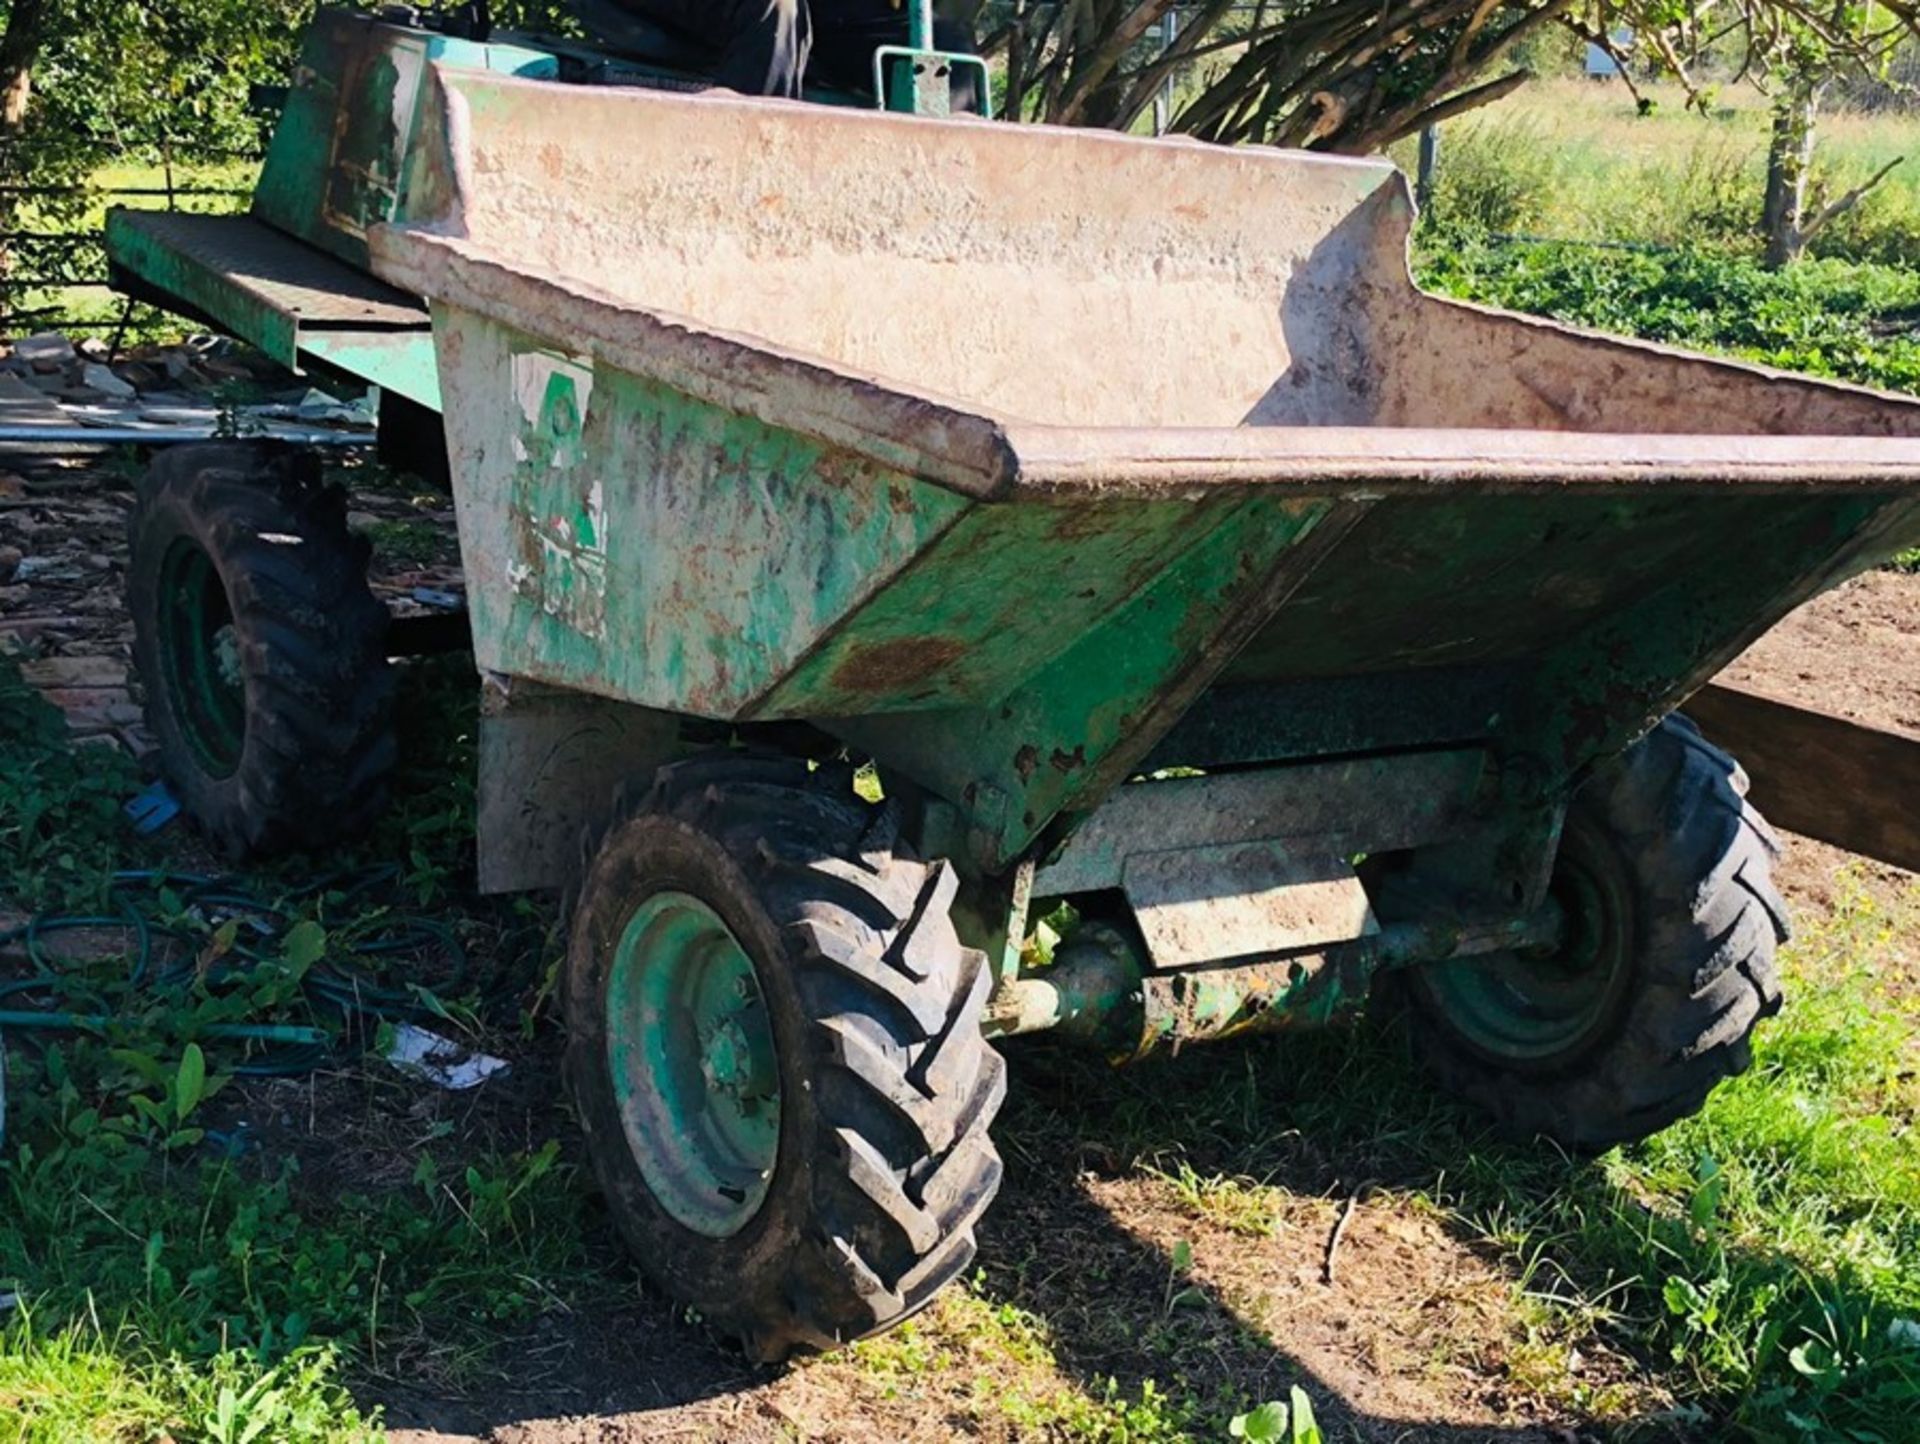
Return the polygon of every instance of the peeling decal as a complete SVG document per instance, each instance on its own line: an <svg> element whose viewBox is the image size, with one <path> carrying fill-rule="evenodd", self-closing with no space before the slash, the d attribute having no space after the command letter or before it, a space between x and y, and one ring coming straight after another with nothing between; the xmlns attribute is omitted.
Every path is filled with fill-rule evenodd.
<svg viewBox="0 0 1920 1444"><path fill-rule="evenodd" d="M511 355L511 378L518 415L513 443L515 469L509 510L515 556L507 570L515 593L537 604L544 613L586 637L605 639L607 576L605 491L590 463L584 438L591 406L593 379L589 361L536 350Z"/></svg>

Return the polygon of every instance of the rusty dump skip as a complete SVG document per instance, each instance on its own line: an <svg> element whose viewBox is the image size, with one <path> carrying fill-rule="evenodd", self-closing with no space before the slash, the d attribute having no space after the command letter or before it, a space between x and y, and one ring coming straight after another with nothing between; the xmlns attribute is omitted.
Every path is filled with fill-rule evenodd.
<svg viewBox="0 0 1920 1444"><path fill-rule="evenodd" d="M928 124L851 111L556 85L444 70L446 138L423 155L439 217L376 237L375 266L389 281L576 344L759 415L899 460L917 451L923 472L979 495L1017 487L1186 487L1250 481L1411 483L1709 478L1801 485L1920 470L1920 452L1871 439L1920 434L1920 408L1909 402L1594 336L1425 296L1412 285L1403 256L1411 209L1403 179L1385 162L1133 140L1104 133L963 122ZM1705 434L1754 438L1740 448L1675 439Z"/></svg>

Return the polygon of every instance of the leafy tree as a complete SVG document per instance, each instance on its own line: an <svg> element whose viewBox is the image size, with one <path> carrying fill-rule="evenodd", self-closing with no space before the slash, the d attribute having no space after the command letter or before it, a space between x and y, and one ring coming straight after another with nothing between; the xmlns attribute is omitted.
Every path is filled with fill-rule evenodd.
<svg viewBox="0 0 1920 1444"><path fill-rule="evenodd" d="M1774 16L1775 26L1749 47L1748 69L1757 71L1763 84L1770 82L1774 100L1765 192L1760 220L1768 264L1780 268L1799 259L1814 236L1853 207L1902 161L1895 159L1862 184L1824 206L1810 196L1818 113L1824 94L1835 81L1849 74L1884 74L1900 42L1909 37L1911 17L1890 16L1875 6L1836 0L1827 11Z"/></svg>
<svg viewBox="0 0 1920 1444"><path fill-rule="evenodd" d="M1708 88L1693 85L1689 68L1708 50L1747 39L1747 74L1763 80L1783 73L1781 62L1817 42L1823 62L1834 68L1875 66L1898 37L1920 30L1912 0L1507 0L1244 0L989 0L982 13L989 52L1005 56L1008 110L1023 119L1131 128L1172 76L1185 75L1190 85L1171 123L1174 130L1217 141L1250 141L1365 154L1432 123L1507 95L1531 77L1524 57L1555 27L1602 44L1623 28L1635 34L1659 67L1678 75L1705 104ZM1162 24L1177 12L1178 39L1162 45Z"/></svg>
<svg viewBox="0 0 1920 1444"><path fill-rule="evenodd" d="M251 83L285 79L300 28L313 8L310 0L0 0L0 280L12 264L24 270L42 270L44 260L20 231L56 229L83 210L86 196L78 189L106 160L131 156L154 160L258 150L264 121L248 109Z"/></svg>

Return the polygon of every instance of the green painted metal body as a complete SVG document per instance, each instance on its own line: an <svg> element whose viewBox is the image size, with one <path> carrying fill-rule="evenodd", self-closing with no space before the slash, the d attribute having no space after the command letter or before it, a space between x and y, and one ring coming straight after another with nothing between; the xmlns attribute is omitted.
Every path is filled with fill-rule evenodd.
<svg viewBox="0 0 1920 1444"><path fill-rule="evenodd" d="M1404 196L1385 167L1134 143L1023 127L938 126L730 101L599 95L443 70L442 162L421 185L422 220L373 234L375 271L432 298L478 659L484 668L672 713L743 724L805 719L875 758L922 849L962 863L969 930L1013 971L1026 902L1109 799L1154 768L1268 768L1219 796L1220 826L1169 842L1146 806L1107 831L1102 865L1133 908L1153 961L1141 994L1154 1038L1211 1035L1350 1007L1377 968L1510 947L1545 907L1565 802L1591 766L1625 747L1789 608L1920 531L1920 405L1436 303L1406 281ZM1179 319L1170 295L1275 352L1279 382L1192 339L1164 367L1127 374L1138 347ZM1377 916L1360 857L1411 856L1433 902ZM966 227L883 164L890 153L924 176L965 176ZM1203 216L1190 231L1154 231L1160 214ZM1234 808L1265 808L1266 824L1228 825ZM1192 248L1213 230L1232 265ZM1138 277L1103 309L1110 272Z"/></svg>
<svg viewBox="0 0 1920 1444"><path fill-rule="evenodd" d="M552 53L508 41L479 42L434 31L386 24L345 10L322 9L307 30L282 118L275 128L252 203L252 214L272 227L365 270L368 264L366 233L373 226L411 217L414 171L420 160L415 140L431 96L427 81L435 63L537 78L556 78L559 63Z"/></svg>

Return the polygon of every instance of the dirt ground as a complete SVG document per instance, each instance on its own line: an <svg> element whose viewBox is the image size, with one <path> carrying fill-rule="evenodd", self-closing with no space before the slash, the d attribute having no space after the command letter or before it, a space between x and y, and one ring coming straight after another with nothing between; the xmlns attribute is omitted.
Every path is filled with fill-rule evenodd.
<svg viewBox="0 0 1920 1444"><path fill-rule="evenodd" d="M1805 606L1760 640L1724 672L1723 678L1872 725L1920 732L1920 574L1881 571L1868 573Z"/></svg>
<svg viewBox="0 0 1920 1444"><path fill-rule="evenodd" d="M633 1283L630 1304L586 1317L561 1314L499 1350L500 1378L449 1385L421 1358L367 1381L399 1444L614 1444L624 1441L1059 1437L1053 1425L1020 1426L1017 1412L983 1404L1015 1396L1058 1408L1057 1395L1137 1394L1146 1379L1174 1389L1190 1369L1233 1380L1252 1397L1284 1397L1289 1383L1307 1384L1331 1438L1415 1444L1493 1440L1563 1444L1585 1438L1567 1401L1530 1397L1515 1356L1538 1343L1517 1310L1510 1266L1411 1202L1370 1197L1365 1157L1333 1157L1319 1140L1300 1138L1294 1164L1267 1186L1255 1226L1225 1207L1194 1213L1160 1175L1078 1142L1062 1157L1049 1121L1082 1105L1083 1077L1042 1050L1014 1058L1014 1103L999 1134L1009 1178L981 1237L980 1274L967 1290L950 1291L902 1342L775 1371L751 1367ZM143 754L149 745L127 677L129 629L120 601L129 477L92 466L14 474L0 464L0 640L89 743ZM1729 678L1876 723L1920 729L1920 576L1876 572L1811 603L1729 668ZM536 1138L569 1132L554 1090L543 1083L461 1103L469 1124ZM1633 1360L1598 1347L1574 1369L1644 1417L1663 1408L1661 1389ZM1814 910L1832 905L1835 872L1855 861L1823 845L1791 839L1784 874L1796 904ZM379 589L393 600L457 584L445 557L385 560ZM445 506L385 489L356 499L362 522L446 523ZM401 1134L385 1159L376 1133L343 1127L354 1175L407 1174ZM1184 1241L1194 1256L1177 1311L1171 1305L1170 1260ZM520 1061L519 1076L551 1079L550 1042ZM1853 870L1875 888L1900 887L1904 875L1870 864ZM1333 1282L1326 1281L1328 1245L1348 1208ZM1115 1088L1170 1087L1162 1078ZM1021 1346L1039 1326L1045 1346Z"/></svg>

